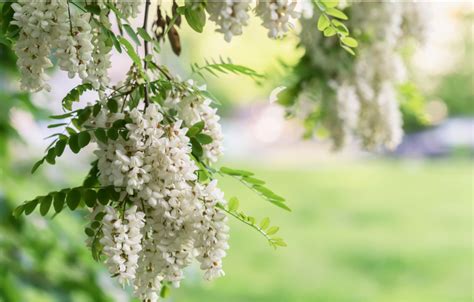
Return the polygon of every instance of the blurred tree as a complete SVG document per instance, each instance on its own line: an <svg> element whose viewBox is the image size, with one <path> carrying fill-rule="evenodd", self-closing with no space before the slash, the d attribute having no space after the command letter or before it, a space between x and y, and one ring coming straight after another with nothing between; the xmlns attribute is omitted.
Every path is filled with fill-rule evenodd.
<svg viewBox="0 0 474 302"><path fill-rule="evenodd" d="M449 115L454 116L463 115L474 116L474 72L473 74L474 59L473 55L474 51L474 46L472 26L474 17L472 13L463 17L463 29L462 36L457 47L462 55L458 63L451 73L444 75L438 88L435 95L443 100L447 104Z"/></svg>

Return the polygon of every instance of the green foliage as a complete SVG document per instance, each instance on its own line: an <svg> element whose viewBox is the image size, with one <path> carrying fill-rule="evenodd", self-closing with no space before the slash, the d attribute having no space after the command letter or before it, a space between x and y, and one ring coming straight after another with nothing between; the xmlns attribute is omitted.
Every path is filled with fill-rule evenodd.
<svg viewBox="0 0 474 302"><path fill-rule="evenodd" d="M402 113L403 121L403 127L405 132L408 133L421 130L431 125L425 110L425 98L416 85L412 83L406 83L401 85L397 89L398 94L398 98L400 101L400 108Z"/></svg>
<svg viewBox="0 0 474 302"><path fill-rule="evenodd" d="M263 218L258 224L257 221L254 217L246 215L246 214L238 210L239 206L239 202L236 197L232 197L229 201L227 206L222 205L218 205L218 209L219 208L240 221L249 226L257 231L266 238L268 242L273 248L282 247L286 247L287 245L283 239L279 237L273 236L279 231L279 227L275 226L270 226L270 219L267 217Z"/></svg>
<svg viewBox="0 0 474 302"><path fill-rule="evenodd" d="M322 32L325 37L331 37L337 35L340 42L340 46L346 51L352 55L356 55L353 49L358 47L358 42L352 37L350 35L349 29L341 22L338 20L349 20L346 14L340 10L336 8L339 2L338 0L314 0L314 6L319 9L321 13L318 19L317 26L318 30Z"/></svg>
<svg viewBox="0 0 474 302"><path fill-rule="evenodd" d="M62 101L63 110L64 109L70 111L72 110L72 105L74 102L78 102L80 97L85 91L93 89L92 85L88 83L84 83L79 85L74 88L66 95Z"/></svg>
<svg viewBox="0 0 474 302"><path fill-rule="evenodd" d="M106 205L111 202L116 202L120 200L119 188L111 186L92 188L84 186L80 186L76 187L63 189L60 191L51 192L44 196L38 196L31 200L25 202L13 211L14 216L18 217L23 214L30 215L35 210L38 205L40 205L40 212L43 217L49 212L52 203L56 213L60 213L63 209L65 205L71 210L73 211L80 207L86 206L90 208L94 207L99 203L103 205ZM81 203L82 200L85 203Z"/></svg>
<svg viewBox="0 0 474 302"><path fill-rule="evenodd" d="M206 23L206 14L204 8L203 2L197 2L186 0L186 4L184 8L184 15L187 22L190 27L194 30L199 33L202 33L204 27Z"/></svg>
<svg viewBox="0 0 474 302"><path fill-rule="evenodd" d="M123 27L132 40L139 46L141 46L141 44L139 38L137 34L131 26L127 24L123 24Z"/></svg>
<svg viewBox="0 0 474 302"><path fill-rule="evenodd" d="M20 30L16 25L10 24L13 19L14 11L11 5L15 2L4 2L0 4L1 13L0 24L0 43L10 48L14 42L17 38Z"/></svg>
<svg viewBox="0 0 474 302"><path fill-rule="evenodd" d="M217 73L221 73L226 74L230 73L247 76L251 78L258 83L265 78L265 76L248 67L240 65L233 64L229 57L227 60L220 58L219 61L212 60L211 62L205 61L206 64L201 66L197 63L191 64L191 69L193 73L198 75L205 79L203 72L207 72L217 77L218 77Z"/></svg>
<svg viewBox="0 0 474 302"><path fill-rule="evenodd" d="M275 193L271 190L264 186L265 182L263 180L253 177L253 173L248 171L228 168L229 167L222 167L218 170L220 174L227 175L231 176L237 179L248 188L256 193L264 199L277 206L288 211L292 211L285 203L285 199Z"/></svg>

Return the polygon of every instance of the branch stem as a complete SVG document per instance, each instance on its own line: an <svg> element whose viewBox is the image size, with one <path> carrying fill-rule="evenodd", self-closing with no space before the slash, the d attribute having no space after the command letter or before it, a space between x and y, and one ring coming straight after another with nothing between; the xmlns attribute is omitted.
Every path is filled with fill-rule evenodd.
<svg viewBox="0 0 474 302"><path fill-rule="evenodd" d="M142 28L146 31L147 31L148 20L149 8L151 1L150 0L146 0L145 6L144 19ZM145 72L146 72L148 65L147 61L148 51L148 42L145 38L144 41L144 66ZM145 84L144 91L145 89L144 98L145 108L148 107L149 103L148 88Z"/></svg>

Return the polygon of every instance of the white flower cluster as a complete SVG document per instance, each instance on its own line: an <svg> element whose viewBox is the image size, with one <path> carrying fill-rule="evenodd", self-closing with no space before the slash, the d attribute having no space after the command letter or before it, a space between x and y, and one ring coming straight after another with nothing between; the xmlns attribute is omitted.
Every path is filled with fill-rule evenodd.
<svg viewBox="0 0 474 302"><path fill-rule="evenodd" d="M18 57L17 63L21 76L21 83L22 89L30 91L51 90L47 82L48 78L44 71L53 66L49 57L54 50L60 68L68 73L71 78L78 75L84 83L91 83L95 89L106 86L109 82L107 70L110 66L110 48L104 44L107 37L93 20L91 14L70 8L68 0L48 0L40 1L21 0L11 5L15 12L12 23L20 28L19 36L14 48L15 52ZM117 1L117 7L125 17L136 16L141 1Z"/></svg>
<svg viewBox="0 0 474 302"><path fill-rule="evenodd" d="M322 40L322 36L314 27L313 21L309 22L304 21L301 36L301 43L306 49L311 63L328 74L336 74L335 81L326 84L330 90L335 90L334 95L321 95L322 102L330 103L331 110L326 122L336 148L342 147L353 137L359 138L365 148L372 149L382 145L393 150L401 141L403 133L402 128L402 119L397 98L396 86L407 80L406 64L400 56L400 46L408 37L412 37L413 26L407 26L408 18L411 24L417 24L417 31L421 31L421 20L412 20L422 14L414 14L411 9L418 4L381 1L368 3L363 2L351 4L351 22L370 36L370 42L362 45L358 49L358 53L351 68L338 54L334 55L334 41L328 39Z"/></svg>
<svg viewBox="0 0 474 302"><path fill-rule="evenodd" d="M104 247L103 252L107 258L106 263L111 274L117 276L120 283L125 284L131 282L135 276L136 270L138 265L139 253L142 249L141 241L142 239L142 233L141 231L144 226L144 213L137 210L135 205L126 210L122 218L117 210L110 206L105 206L104 210L106 214L103 219L103 226L102 228L103 236L100 241Z"/></svg>
<svg viewBox="0 0 474 302"><path fill-rule="evenodd" d="M243 31L242 28L247 25L247 22L249 18L250 2L249 0L225 0L223 1L209 1L206 6L206 9L210 15L209 19L214 22L215 22L218 27L216 31L224 34L224 38L227 42L231 41L233 36L241 35Z"/></svg>
<svg viewBox="0 0 474 302"><path fill-rule="evenodd" d="M216 23L218 27L216 31L224 34L224 38L227 42L231 41L233 36L237 36L242 34L244 26L248 25L249 13L253 1L249 0L223 0L221 1L209 1L206 5L206 9L210 16L210 20ZM297 0L259 0L256 6L256 13L262 20L262 26L268 29L268 37L275 39L283 37L293 25L293 19L299 18L300 14L297 10Z"/></svg>
<svg viewBox="0 0 474 302"><path fill-rule="evenodd" d="M118 10L121 11L122 15L126 18L136 18L140 11L140 7L144 2L144 0L116 0L115 2Z"/></svg>
<svg viewBox="0 0 474 302"><path fill-rule="evenodd" d="M259 15L262 20L262 26L268 29L268 37L273 38L279 38L283 37L286 32L293 26L292 19L299 18L300 14L295 9L298 1L290 0L264 0L259 2L256 9L257 15Z"/></svg>
<svg viewBox="0 0 474 302"><path fill-rule="evenodd" d="M207 183L200 183L197 179L197 167L191 155L192 151L187 127L201 120L206 122L202 132L213 138L213 143L202 146L207 148L204 156L210 161L216 161L221 152L222 136L218 117L208 100L181 94L181 100L171 96L165 103L166 108L156 104L149 104L144 112L136 108L122 113L112 113L105 107L89 124L98 128L109 127L116 121L126 119L127 138L121 136L115 140L108 140L106 144L95 138L99 148L96 152L98 158L99 180L102 186L112 185L122 190L122 199L116 207L106 206L106 214L103 221L103 245L110 273L119 277L119 281L124 284L132 284L136 296L144 301L157 301L163 281L178 286L183 278L183 271L195 258L199 261L204 272L205 279L212 279L223 275L222 258L226 255L228 235L227 216L216 206L226 204L223 194L217 186L217 181L213 180ZM164 116L164 111L172 108L179 112L172 122ZM127 206L128 210L120 210L123 204Z"/></svg>
<svg viewBox="0 0 474 302"><path fill-rule="evenodd" d="M14 47L15 52L18 58L17 63L21 76L21 83L22 89L36 91L43 89L50 90L50 86L46 82L48 79L44 71L53 65L48 57L51 51L52 42L58 37L57 24L59 17L67 12L63 2L54 1L54 2L19 0L18 3L13 3L11 7L15 10L12 23L20 28L18 40Z"/></svg>
<svg viewBox="0 0 474 302"><path fill-rule="evenodd" d="M60 19L58 19L58 25L57 29L59 34L60 34L54 44L56 49L56 56L58 60L58 64L61 69L68 72L68 77L73 78L77 73L83 81L87 81L88 77L88 63L91 61L93 48L91 27L89 23L90 19L90 14L86 13L87 14L78 14L72 15L69 24L69 18L67 14L62 14Z"/></svg>

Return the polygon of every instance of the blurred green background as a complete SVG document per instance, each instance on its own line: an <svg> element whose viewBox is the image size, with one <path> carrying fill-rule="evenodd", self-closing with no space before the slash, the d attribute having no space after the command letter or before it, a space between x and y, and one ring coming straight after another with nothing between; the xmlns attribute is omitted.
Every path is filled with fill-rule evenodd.
<svg viewBox="0 0 474 302"><path fill-rule="evenodd" d="M347 153L331 155L323 143L297 143L298 139L269 144L241 136L233 139L232 128L254 122L247 118L268 105L267 96L285 72L277 62L295 63L302 53L294 50L297 40L271 41L264 39L265 33L255 22L243 36L226 45L209 24L203 35L197 36L184 27L182 60L178 60L166 49L161 60L183 76L189 73L189 63L222 56L272 75L265 86L257 86L249 80L235 77L209 78L209 89L224 102L219 110L226 118L223 123L230 144L223 164L248 169L267 181L269 187L287 198L293 212L288 213L273 207L231 179L222 179L221 183L227 197L238 196L244 212L257 217L270 216L289 246L275 251L255 231L231 219L231 248L224 264L226 276L213 282L203 282L197 265L190 267L180 289L173 289L167 301L214 302L336 302L399 301L416 302L473 301L473 173L472 146L463 143L451 144L449 150L435 157L422 151L415 157L402 155L368 155L357 150ZM16 221L10 214L12 209L24 200L42 193L80 182L87 173L90 154L62 159L55 167L46 167L32 177L29 172L32 164L40 157L47 142L42 140L46 133L45 117L58 109L60 93L36 96L33 100L15 90L15 71L10 51L0 47L0 235L0 302L34 302L131 301L128 289L122 289L110 278L102 265L93 261L84 243L85 213L63 213L53 219L45 219L36 214ZM473 98L472 12L465 5L445 3L438 8L440 14L458 27L447 41L447 51L455 58L443 72L416 74L434 122L430 128L413 126L414 136L443 129L443 124L460 118L468 124L468 134L472 140ZM440 58L425 56L421 63L434 65ZM452 131L439 134L445 139L456 137ZM53 75L53 80L60 84L64 74ZM258 152L242 146L246 144L257 145ZM284 126L291 129L297 126L283 120ZM455 133L467 130L455 127Z"/></svg>

